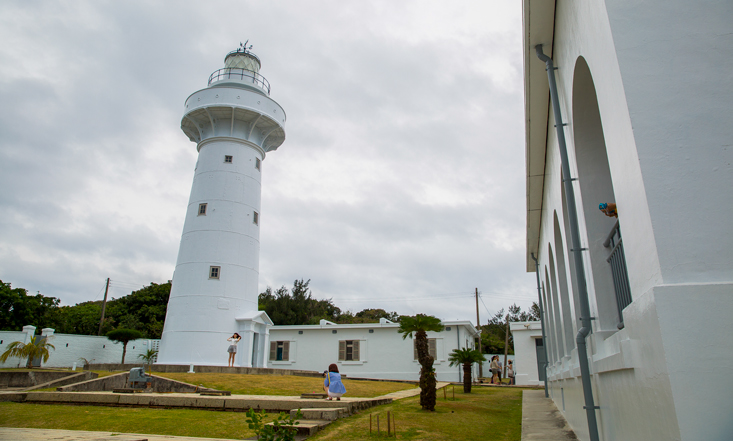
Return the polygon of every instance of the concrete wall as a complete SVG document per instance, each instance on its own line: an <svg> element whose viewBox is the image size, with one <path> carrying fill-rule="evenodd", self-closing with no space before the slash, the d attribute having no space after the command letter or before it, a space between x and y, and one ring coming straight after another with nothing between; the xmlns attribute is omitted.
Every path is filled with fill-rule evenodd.
<svg viewBox="0 0 733 441"><path fill-rule="evenodd" d="M50 349L50 357L46 363L42 363L42 367L72 368L75 363L80 369L83 365L82 357L94 363L119 363L122 358L123 344L112 341L105 337L65 334L57 334L50 328L43 329L43 335L47 336L48 342L54 345L55 349ZM149 348L154 346L156 340L141 339L128 342L125 362L143 364L138 355L145 354ZM28 342L35 331L35 326L25 326L26 332L0 331L0 351L5 352L8 344L17 341ZM15 358L9 358L6 363L0 363L0 368L25 367L26 361Z"/></svg>
<svg viewBox="0 0 733 441"><path fill-rule="evenodd" d="M537 362L536 340L542 338L542 335L540 322L514 322L509 324L513 338L515 355L514 359L515 381L516 385L536 386L542 384L539 380L539 374Z"/></svg>
<svg viewBox="0 0 733 441"><path fill-rule="evenodd" d="M275 326L270 329L270 342L290 341L290 355L288 361L279 361L268 359L268 367L282 369L297 369L323 371L332 363L337 363L340 372L350 377L405 380L418 380L420 365L413 357L413 340L409 338L405 339L397 331L399 324L384 320L380 323L368 324L338 325L323 320L321 325L301 326ZM462 381L462 367L449 367L448 356L456 347L473 347L476 330L469 321L445 322L446 330L439 332L429 332L427 337L436 339L437 358L434 363L437 379L441 381ZM338 361L339 340L358 340L360 344L360 361ZM472 375L477 376L477 364Z"/></svg>
<svg viewBox="0 0 733 441"><path fill-rule="evenodd" d="M729 31L733 5L724 1L685 2L586 1L558 0L551 37L542 42L557 66L556 76L572 177L580 178L575 187L584 267L594 331L588 339L593 387L601 440L695 439L729 440L733 425L727 414L733 406L733 379L723 366L733 366L733 322L726 317L733 309L733 235L729 234L733 202L733 156L730 145L733 129L726 119L733 106L733 36ZM540 271L547 328L550 394L581 440L589 438L575 341L567 339L568 327L578 323L577 286L569 286L570 308L564 308L559 280L575 278L569 249L555 117L551 112L548 122L539 248ZM612 221L597 211L598 202L617 202L633 302L623 310L623 329L617 330L614 291L602 243ZM529 44L525 71L544 68ZM558 265L558 243L563 252L564 265ZM693 361L685 353L693 348L699 352ZM694 382L688 377L691 370L697 375ZM535 2L525 1L525 11Z"/></svg>

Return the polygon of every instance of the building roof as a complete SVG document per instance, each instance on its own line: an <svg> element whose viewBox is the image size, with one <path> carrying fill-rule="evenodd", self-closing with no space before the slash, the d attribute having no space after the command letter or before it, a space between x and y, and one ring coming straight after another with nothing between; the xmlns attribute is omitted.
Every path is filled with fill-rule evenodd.
<svg viewBox="0 0 733 441"><path fill-rule="evenodd" d="M322 319L318 325L275 325L270 330L304 330L327 329L354 329L399 328L400 324L382 318L379 323L366 323L344 324L338 324ZM460 320L456 321L440 321L445 326L464 326L472 336L478 336L479 333L470 320Z"/></svg>
<svg viewBox="0 0 733 441"><path fill-rule="evenodd" d="M548 127L549 105L549 86L544 63L536 57L535 48L536 44L542 44L544 53L552 58L555 15L555 0L523 0L523 48L525 111L525 141L527 229L526 233L527 249L526 259L528 272L535 272L535 266L530 254L538 255L540 226L542 210L545 163Z"/></svg>

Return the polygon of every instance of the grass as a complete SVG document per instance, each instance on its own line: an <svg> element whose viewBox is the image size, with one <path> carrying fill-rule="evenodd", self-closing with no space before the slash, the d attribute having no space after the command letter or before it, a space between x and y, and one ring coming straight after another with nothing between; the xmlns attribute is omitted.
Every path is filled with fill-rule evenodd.
<svg viewBox="0 0 733 441"><path fill-rule="evenodd" d="M239 439L255 436L254 432L248 428L244 412L222 412L203 410L175 409L125 408L94 406L75 406L15 403L3 402L0 406L0 426L19 428L40 428L74 430L99 431L179 436L224 438ZM268 414L264 422L269 422L275 418L275 414Z"/></svg>
<svg viewBox="0 0 733 441"><path fill-rule="evenodd" d="M210 373L160 373L154 372L155 375L219 390L227 390L235 394L258 395L297 396L303 393L316 392L322 392L323 379L319 377L281 376ZM347 390L347 397L356 397L371 398L397 391L416 388L415 384L359 380L350 380L346 377L343 382Z"/></svg>
<svg viewBox="0 0 733 441"><path fill-rule="evenodd" d="M386 425L387 411L394 415L397 431L396 439L409 440L466 440L489 439L493 441L519 441L521 437L522 390L513 388L474 387L471 394L464 394L460 386L455 387L455 401L451 401L452 386L448 386L448 400L444 400L442 390L438 390L438 400L435 412L423 411L419 405L419 396L396 401L391 404L373 408L348 418L336 421L310 439L315 441L332 440L356 440L386 438ZM376 434L376 415L380 416L381 435ZM373 418L373 431L370 437L369 430L370 413Z"/></svg>

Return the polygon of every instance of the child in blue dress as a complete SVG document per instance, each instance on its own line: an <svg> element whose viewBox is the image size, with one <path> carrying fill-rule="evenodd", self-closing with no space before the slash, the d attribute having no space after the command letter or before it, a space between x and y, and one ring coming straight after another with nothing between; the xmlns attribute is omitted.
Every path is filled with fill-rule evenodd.
<svg viewBox="0 0 733 441"><path fill-rule="evenodd" d="M346 390L341 380L341 376L339 372L336 364L330 364L328 371L324 373L324 391L326 391L328 395L328 400L331 400L335 397L339 402L341 397L346 391Z"/></svg>

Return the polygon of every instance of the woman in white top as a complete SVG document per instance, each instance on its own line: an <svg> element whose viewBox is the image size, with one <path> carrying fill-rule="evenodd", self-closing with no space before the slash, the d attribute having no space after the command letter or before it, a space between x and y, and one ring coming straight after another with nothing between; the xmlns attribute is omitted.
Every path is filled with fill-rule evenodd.
<svg viewBox="0 0 733 441"><path fill-rule="evenodd" d="M235 333L226 340L231 342L227 351L229 355L228 367L233 367L236 354L237 350L237 343L241 340L241 336L237 333Z"/></svg>

